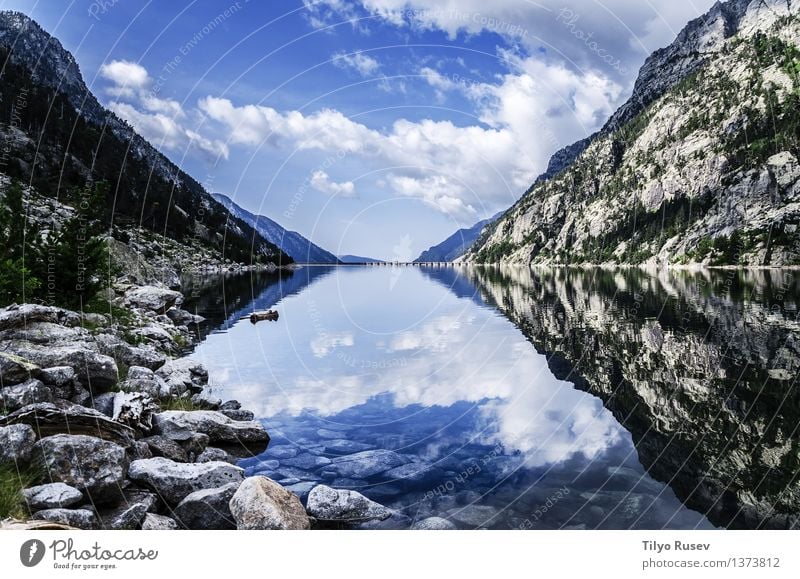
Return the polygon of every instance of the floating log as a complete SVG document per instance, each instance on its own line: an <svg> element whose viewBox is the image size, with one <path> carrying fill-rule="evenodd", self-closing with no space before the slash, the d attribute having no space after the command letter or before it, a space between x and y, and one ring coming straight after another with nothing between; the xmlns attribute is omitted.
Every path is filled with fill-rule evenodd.
<svg viewBox="0 0 800 579"><path fill-rule="evenodd" d="M247 316L242 317L241 319L249 319L251 323L255 324L260 321L277 321L279 316L278 312L273 310L267 310L269 311L258 312L254 312Z"/></svg>

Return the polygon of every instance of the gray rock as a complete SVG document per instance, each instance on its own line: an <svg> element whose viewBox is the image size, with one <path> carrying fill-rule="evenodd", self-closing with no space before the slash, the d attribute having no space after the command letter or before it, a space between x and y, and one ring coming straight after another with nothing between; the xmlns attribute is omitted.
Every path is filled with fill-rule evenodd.
<svg viewBox="0 0 800 579"><path fill-rule="evenodd" d="M167 359L165 355L157 350L151 345L135 346L123 340L117 336L109 333L110 334L99 334L94 337L95 344L99 352L122 362L130 367L142 367L155 370L164 365Z"/></svg>
<svg viewBox="0 0 800 579"><path fill-rule="evenodd" d="M167 411L154 416L154 431L175 440L187 440L196 432L204 433L209 436L211 444L218 447L222 446L243 447L254 454L262 453L267 447L269 437L263 426L257 422L247 422L235 421L216 411Z"/></svg>
<svg viewBox="0 0 800 579"><path fill-rule="evenodd" d="M181 446L186 450L188 462L197 462L196 458L207 448L210 442L210 437L203 433L194 433L189 439L180 441Z"/></svg>
<svg viewBox="0 0 800 579"><path fill-rule="evenodd" d="M301 501L305 501L308 495L313 488L319 484L316 480L310 480L296 483L285 486L286 490L298 496Z"/></svg>
<svg viewBox="0 0 800 579"><path fill-rule="evenodd" d="M45 509L60 508L66 508L78 504L83 498L83 494L75 488L66 484L60 482L56 482L27 488L22 491L24 499L30 511L37 511Z"/></svg>
<svg viewBox="0 0 800 579"><path fill-rule="evenodd" d="M407 463L408 461L393 451L383 450L371 450L357 453L350 455L334 458L329 468L335 472L340 477L365 479L387 471Z"/></svg>
<svg viewBox="0 0 800 579"><path fill-rule="evenodd" d="M0 389L0 410L4 409L8 412L13 412L25 406L32 404L44 402L51 402L53 399L52 391L47 387L38 379L31 379L20 384Z"/></svg>
<svg viewBox="0 0 800 579"><path fill-rule="evenodd" d="M0 464L9 463L13 464L26 463L30 460L32 451L36 441L36 435L32 427L26 424L14 424L7 426L0 426Z"/></svg>
<svg viewBox="0 0 800 579"><path fill-rule="evenodd" d="M141 525L141 530L178 530L178 523L173 519L169 517L152 513L146 513Z"/></svg>
<svg viewBox="0 0 800 579"><path fill-rule="evenodd" d="M113 417L114 409L114 401L117 394L116 392L108 392L92 397L92 407L96 410L109 418Z"/></svg>
<svg viewBox="0 0 800 579"><path fill-rule="evenodd" d="M36 464L40 466L48 479L54 482L63 482L78 489L94 502L101 503L112 500L118 496L127 472L128 461L124 448L112 442L89 436L61 434L40 439L34 446L32 455Z"/></svg>
<svg viewBox="0 0 800 579"><path fill-rule="evenodd" d="M254 412L247 410L220 410L220 412L229 418L233 420L240 421L252 421L254 418Z"/></svg>
<svg viewBox="0 0 800 579"><path fill-rule="evenodd" d="M33 519L49 521L71 526L80 529L89 530L97 528L97 520L93 512L87 509L70 509L57 508L53 509L48 509L39 511L33 514Z"/></svg>
<svg viewBox="0 0 800 579"><path fill-rule="evenodd" d="M236 463L236 459L228 454L227 452L221 449L213 447L208 447L198 455L194 462L200 463L218 461L228 462L234 464Z"/></svg>
<svg viewBox="0 0 800 579"><path fill-rule="evenodd" d="M130 366L127 374L126 379L135 380L155 380L155 375L154 371L149 368L141 366Z"/></svg>
<svg viewBox="0 0 800 579"><path fill-rule="evenodd" d="M0 377L2 377L2 386L7 386L15 384L40 375L40 367L31 361L10 352L0 352Z"/></svg>
<svg viewBox="0 0 800 579"><path fill-rule="evenodd" d="M248 477L239 487L230 502L230 509L238 529L251 530L269 529L280 530L301 530L310 528L310 521L299 498L267 477Z"/></svg>
<svg viewBox="0 0 800 579"><path fill-rule="evenodd" d="M220 487L233 482L241 482L244 478L244 471L239 467L223 462L191 463L180 463L161 457L148 459L132 461L129 471L129 478L152 489L166 502L174 505L178 503L191 493L200 490Z"/></svg>
<svg viewBox="0 0 800 579"><path fill-rule="evenodd" d="M71 327L79 326L81 322L80 314L59 308L35 304L22 304L9 306L0 310L0 331L28 326L35 322L46 322Z"/></svg>
<svg viewBox="0 0 800 579"><path fill-rule="evenodd" d="M157 370L156 375L163 380L163 387L162 396L173 396L180 397L187 393L194 394L201 392L208 383L208 372L201 364L189 358L180 358L167 361L162 367Z"/></svg>
<svg viewBox="0 0 800 579"><path fill-rule="evenodd" d="M217 410L222 403L222 399L207 390L204 390L191 396L192 402L202 407L212 410Z"/></svg>
<svg viewBox="0 0 800 579"><path fill-rule="evenodd" d="M236 400L229 400L220 405L220 411L229 410L241 410L241 403Z"/></svg>
<svg viewBox="0 0 800 579"><path fill-rule="evenodd" d="M188 462L188 458L186 450L179 444L175 441L166 437L159 435L155 435L146 438L142 438L141 441L147 444L153 456L167 458L173 461L183 463Z"/></svg>
<svg viewBox="0 0 800 579"><path fill-rule="evenodd" d="M389 518L382 520L375 520L355 525L355 528L362 530L406 530L411 527L412 521L410 517L398 511L393 511Z"/></svg>
<svg viewBox="0 0 800 579"><path fill-rule="evenodd" d="M100 525L103 529L110 530L132 530L139 529L148 511L148 505L143 502L137 502L133 503L126 503L114 509L99 513Z"/></svg>
<svg viewBox="0 0 800 579"><path fill-rule="evenodd" d="M160 397L164 388L163 381L164 380L158 379L155 376L151 379L136 379L128 378L118 383L117 387L121 392L128 393L145 393L154 398Z"/></svg>
<svg viewBox="0 0 800 579"><path fill-rule="evenodd" d="M126 305L132 306L159 313L164 313L176 303L182 296L179 292L153 286L139 286L131 289L126 292L124 298Z"/></svg>
<svg viewBox="0 0 800 579"><path fill-rule="evenodd" d="M41 370L40 378L46 385L60 387L71 386L76 378L76 372L72 367L66 366L57 366L55 367L46 368Z"/></svg>
<svg viewBox="0 0 800 579"><path fill-rule="evenodd" d="M127 448L132 445L134 438L134 432L131 428L114 421L96 410L66 401L58 400L52 403L40 403L27 406L4 417L0 417L0 427L12 424L27 424L33 427L41 438L65 432L97 437L109 440Z"/></svg>
<svg viewBox="0 0 800 579"><path fill-rule="evenodd" d="M114 358L101 353L94 349L96 344L85 342L58 342L59 337L56 333L52 338L55 342L48 344L36 344L25 341L17 341L13 342L14 353L32 362L39 367L69 366L75 371L77 379L95 393L109 390L118 380L118 369ZM62 329L56 326L55 330Z"/></svg>
<svg viewBox="0 0 800 579"><path fill-rule="evenodd" d="M411 530L454 530L458 527L449 520L439 517L428 517L428 518L418 521L412 525Z"/></svg>
<svg viewBox="0 0 800 579"><path fill-rule="evenodd" d="M146 442L136 441L132 448L132 460L153 458L153 454Z"/></svg>
<svg viewBox="0 0 800 579"><path fill-rule="evenodd" d="M183 499L173 511L176 520L185 528L205 530L212 529L217 530L236 529L236 524L231 513L229 504L240 484L235 482L218 488L195 491Z"/></svg>
<svg viewBox="0 0 800 579"><path fill-rule="evenodd" d="M149 432L152 428L153 419L159 407L151 395L141 392L135 393L117 392L114 399L112 419L117 422L125 425L142 432Z"/></svg>
<svg viewBox="0 0 800 579"><path fill-rule="evenodd" d="M334 489L324 485L318 485L311 490L308 496L306 508L309 515L321 521L326 521L348 523L361 523L374 520L385 520L391 516L391 510L355 491Z"/></svg>
<svg viewBox="0 0 800 579"><path fill-rule="evenodd" d="M185 310L172 307L166 313L167 317L177 326L183 325L187 326L193 324L199 324L206 320L201 316L193 314Z"/></svg>

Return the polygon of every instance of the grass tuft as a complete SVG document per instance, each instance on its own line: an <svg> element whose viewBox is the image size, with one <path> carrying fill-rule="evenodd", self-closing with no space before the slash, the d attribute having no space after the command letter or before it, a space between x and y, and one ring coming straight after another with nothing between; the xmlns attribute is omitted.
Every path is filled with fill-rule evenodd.
<svg viewBox="0 0 800 579"><path fill-rule="evenodd" d="M26 488L36 484L40 477L38 472L32 468L20 468L12 464L2 464L0 468L0 520L8 517L24 520L30 516L21 491Z"/></svg>

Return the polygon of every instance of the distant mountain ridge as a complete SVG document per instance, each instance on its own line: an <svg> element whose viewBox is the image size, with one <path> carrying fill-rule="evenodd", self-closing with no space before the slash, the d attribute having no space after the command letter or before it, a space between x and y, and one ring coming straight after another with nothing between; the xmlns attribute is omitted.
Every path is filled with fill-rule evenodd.
<svg viewBox="0 0 800 579"><path fill-rule="evenodd" d="M0 61L2 65L0 88L0 119L14 119L13 123L0 125L0 137L6 144L4 173L30 186L43 195L74 204L83 189L91 182L107 182L105 223L116 232L116 226L136 224L178 241L187 240L204 244L230 260L245 263L291 263L291 258L214 200L197 181L178 167L135 131L130 125L102 106L86 85L74 57L35 21L20 12L0 10ZM19 96L24 95L23 104L17 105Z"/></svg>
<svg viewBox="0 0 800 579"><path fill-rule="evenodd" d="M340 255L339 258L341 262L346 264L369 263L385 263L384 261L377 259L372 258L353 255Z"/></svg>
<svg viewBox="0 0 800 579"><path fill-rule="evenodd" d="M641 68L632 95L596 134L555 153L546 171L502 218L488 227L460 261L475 263L500 263L548 265L599 264L790 266L800 265L800 21L798 0L732 0L714 5L704 16L688 23L672 44L653 53Z"/></svg>
<svg viewBox="0 0 800 579"><path fill-rule="evenodd" d="M501 212L488 219L483 220L469 228L464 228L460 229L442 242L432 247L425 251L414 261L415 263L438 262L451 262L462 256L475 242L484 228L494 222L502 216L503 212Z"/></svg>
<svg viewBox="0 0 800 579"><path fill-rule="evenodd" d="M274 244L299 263L312 263L339 264L339 258L315 244L297 232L287 230L276 222L266 216L253 214L240 206L223 194L216 193L211 195L234 215L252 227L265 239Z"/></svg>

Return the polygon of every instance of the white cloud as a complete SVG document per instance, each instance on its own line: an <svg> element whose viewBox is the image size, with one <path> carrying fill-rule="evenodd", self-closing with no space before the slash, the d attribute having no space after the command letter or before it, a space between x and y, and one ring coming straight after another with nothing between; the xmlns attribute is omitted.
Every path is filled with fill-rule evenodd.
<svg viewBox="0 0 800 579"><path fill-rule="evenodd" d="M159 97L156 91L152 89L152 80L145 67L129 61L119 60L102 65L100 74L113 83L104 90L114 100L107 105L110 110L131 124L137 132L155 145L174 150L192 148L211 160L221 157L227 159L229 154L228 146L222 141L203 136L199 131L188 126L189 121L183 108L178 101Z"/></svg>
<svg viewBox="0 0 800 579"><path fill-rule="evenodd" d="M350 198L357 197L356 193L354 183L350 181L339 183L332 181L327 173L321 170L316 170L312 175L310 182L311 186L316 190L331 196Z"/></svg>
<svg viewBox="0 0 800 579"><path fill-rule="evenodd" d="M314 356L320 358L328 356L332 351L339 347L351 347L355 344L355 339L352 332L341 332L335 334L319 336L310 341L310 346Z"/></svg>
<svg viewBox="0 0 800 579"><path fill-rule="evenodd" d="M342 52L334 55L333 60L334 65L345 70L349 69L355 71L363 77L369 77L373 75L379 70L381 66L378 60L361 52L350 53L350 54Z"/></svg>
<svg viewBox="0 0 800 579"><path fill-rule="evenodd" d="M145 88L151 82L147 71L143 66L130 61L120 60L101 65L100 73L103 77L111 81L119 87L138 88Z"/></svg>

